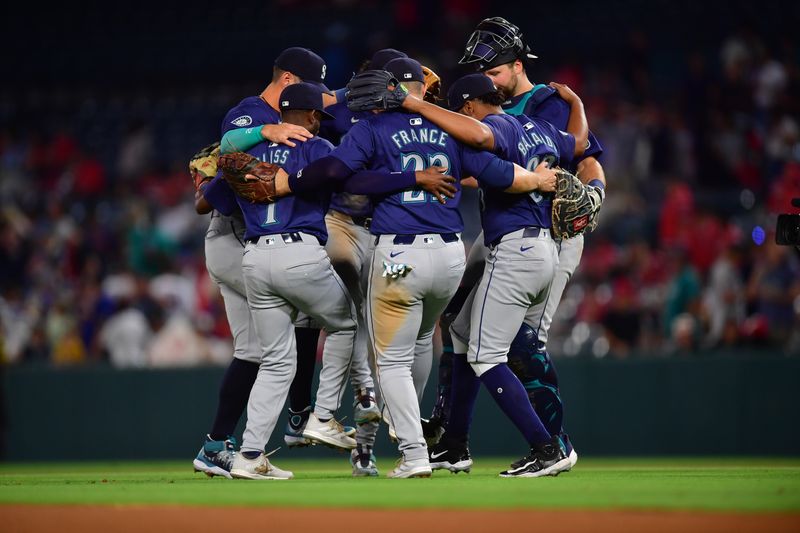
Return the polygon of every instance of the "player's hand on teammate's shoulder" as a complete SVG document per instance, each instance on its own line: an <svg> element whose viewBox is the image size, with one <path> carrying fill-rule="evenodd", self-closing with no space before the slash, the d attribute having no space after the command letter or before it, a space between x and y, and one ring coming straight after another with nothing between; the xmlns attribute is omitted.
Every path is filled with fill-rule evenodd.
<svg viewBox="0 0 800 533"><path fill-rule="evenodd" d="M416 182L418 186L435 196L440 203L445 204L448 198L454 198L457 190L454 184L456 180L451 176L445 174L445 168L438 166L432 166L420 171L416 171Z"/></svg>
<svg viewBox="0 0 800 533"><path fill-rule="evenodd" d="M537 190L541 192L553 192L555 191L557 179L555 170L550 168L549 167L547 161L543 161L535 168L534 173L539 176L539 180Z"/></svg>
<svg viewBox="0 0 800 533"><path fill-rule="evenodd" d="M580 98L570 87L565 84L554 82L550 82L549 85L551 88L555 89L561 98L568 103L571 103L576 100L580 100Z"/></svg>
<svg viewBox="0 0 800 533"><path fill-rule="evenodd" d="M304 127L288 123L282 123L278 124L266 124L261 127L261 134L264 139L273 142L293 147L297 146L294 140L304 142L314 136Z"/></svg>

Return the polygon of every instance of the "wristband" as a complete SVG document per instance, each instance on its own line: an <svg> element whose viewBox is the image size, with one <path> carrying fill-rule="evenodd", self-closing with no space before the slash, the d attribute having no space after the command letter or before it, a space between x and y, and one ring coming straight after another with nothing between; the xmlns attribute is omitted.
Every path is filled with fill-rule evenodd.
<svg viewBox="0 0 800 533"><path fill-rule="evenodd" d="M591 186L604 190L605 186L605 185L601 180L597 179L594 179L590 181L589 180L588 185Z"/></svg>

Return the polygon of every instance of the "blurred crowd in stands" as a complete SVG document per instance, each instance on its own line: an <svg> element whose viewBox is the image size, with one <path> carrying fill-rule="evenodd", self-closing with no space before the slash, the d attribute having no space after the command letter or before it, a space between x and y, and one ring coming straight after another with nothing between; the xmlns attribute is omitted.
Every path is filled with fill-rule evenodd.
<svg viewBox="0 0 800 533"><path fill-rule="evenodd" d="M555 357L691 357L734 348L789 355L800 355L800 256L794 248L774 245L775 215L792 211L789 199L800 196L800 43L790 37L766 36L743 27L729 31L724 39L676 58L665 56L664 45L637 28L627 32L622 54L589 61L580 57L548 58L529 69L534 82L560 81L569 84L584 100L591 127L604 147L603 163L609 184L598 230L587 236L582 263L568 286L551 333L550 350ZM106 361L118 367L153 367L227 363L231 355L231 340L220 295L204 269L203 239L209 218L195 215L186 163L192 152L214 139L223 112L243 97L261 91L271 73L266 69L254 72L248 88L179 86L148 95L81 88L31 90L15 112L13 101L2 106L0 138L0 355L6 363L50 362L61 366ZM445 88L455 74L451 68L471 26L487 13L478 1L473 13L456 1L469 14L450 24L447 47L421 58L443 74ZM404 41L389 43L390 33L347 56L320 49L330 64L355 64L381 46L403 47ZM480 230L474 196L467 195L463 208L468 245ZM398 36L405 22L415 28L425 22L398 11ZM20 117L19 109L36 109L37 97L44 117ZM418 42L405 50L411 55L426 48Z"/></svg>

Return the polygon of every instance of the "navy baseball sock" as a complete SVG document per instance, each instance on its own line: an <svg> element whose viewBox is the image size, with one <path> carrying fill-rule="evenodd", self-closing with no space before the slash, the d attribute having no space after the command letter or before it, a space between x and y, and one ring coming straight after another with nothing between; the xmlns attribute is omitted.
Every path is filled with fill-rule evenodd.
<svg viewBox="0 0 800 533"><path fill-rule="evenodd" d="M260 365L257 363L245 361L234 357L221 382L216 416L209 436L214 440L222 441L234 433L237 424L247 405L251 389L255 381Z"/></svg>
<svg viewBox="0 0 800 533"><path fill-rule="evenodd" d="M468 437L474 409L480 387L481 380L477 377L466 359L466 354L453 354L451 400L450 414L446 427L448 438L461 439Z"/></svg>
<svg viewBox="0 0 800 533"><path fill-rule="evenodd" d="M297 349L297 369L289 391L289 408L298 413L312 404L312 386L315 370L318 343L320 332L318 328L299 328L294 329Z"/></svg>
<svg viewBox="0 0 800 533"><path fill-rule="evenodd" d="M453 379L453 364L454 355L451 341L450 345L444 345L439 364L438 373L437 399L430 418L438 418L443 424L448 420L451 402L451 395Z"/></svg>
<svg viewBox="0 0 800 533"><path fill-rule="evenodd" d="M544 444L550 441L551 437L531 405L526 391L523 385L506 364L499 364L481 376L480 379L503 411L520 431L531 446Z"/></svg>

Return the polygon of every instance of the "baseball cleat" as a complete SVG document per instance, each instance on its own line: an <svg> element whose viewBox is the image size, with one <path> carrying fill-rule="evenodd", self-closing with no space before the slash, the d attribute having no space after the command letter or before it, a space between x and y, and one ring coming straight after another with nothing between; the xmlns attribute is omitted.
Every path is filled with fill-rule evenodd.
<svg viewBox="0 0 800 533"><path fill-rule="evenodd" d="M465 443L458 443L449 441L445 438L433 447L429 449L429 459L432 470L447 470L453 473L465 472L469 474L473 462L470 455L468 447Z"/></svg>
<svg viewBox="0 0 800 533"><path fill-rule="evenodd" d="M429 461L425 458L412 461L407 461L402 458L398 460L398 461L394 469L387 474L387 478L413 478L417 477L422 478L427 478L431 477L432 471Z"/></svg>
<svg viewBox="0 0 800 533"><path fill-rule="evenodd" d="M320 421L316 414L311 412L305 427L302 433L303 437L322 444L336 448L348 450L356 448L356 441L351 436L347 435L345 427L334 418L324 422Z"/></svg>
<svg viewBox="0 0 800 533"><path fill-rule="evenodd" d="M570 471L576 464L578 459L578 455L575 450L568 436L565 432L558 435L563 450L570 462L569 467L564 471Z"/></svg>
<svg viewBox="0 0 800 533"><path fill-rule="evenodd" d="M288 447L306 447L314 444L310 439L304 438L302 434L312 408L310 406L297 413L288 408L289 416L284 433L284 441Z"/></svg>
<svg viewBox="0 0 800 533"><path fill-rule="evenodd" d="M561 446L557 436L553 436L551 442L532 448L529 454L511 465L511 468L500 473L500 477L531 477L556 476L561 472L570 469L570 461Z"/></svg>
<svg viewBox="0 0 800 533"><path fill-rule="evenodd" d="M231 479L230 472L236 454L236 441L234 437L229 437L224 441L216 441L211 439L210 435L206 435L204 443L193 462L194 472L202 472L211 477L218 475Z"/></svg>
<svg viewBox="0 0 800 533"><path fill-rule="evenodd" d="M283 470L271 464L266 455L262 452L256 457L250 460L241 453L236 454L231 471L232 478L258 480L285 480L294 478L292 472Z"/></svg>
<svg viewBox="0 0 800 533"><path fill-rule="evenodd" d="M381 420L381 413L374 398L374 390L370 388L359 388L355 390L354 409L354 422L359 425L367 423Z"/></svg>
<svg viewBox="0 0 800 533"><path fill-rule="evenodd" d="M374 477L379 475L379 474L376 464L376 459L370 447L358 444L356 449L351 450L350 461L354 478L355 477Z"/></svg>

